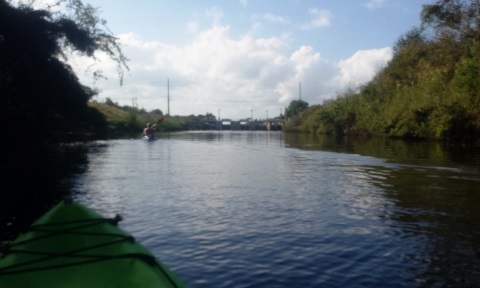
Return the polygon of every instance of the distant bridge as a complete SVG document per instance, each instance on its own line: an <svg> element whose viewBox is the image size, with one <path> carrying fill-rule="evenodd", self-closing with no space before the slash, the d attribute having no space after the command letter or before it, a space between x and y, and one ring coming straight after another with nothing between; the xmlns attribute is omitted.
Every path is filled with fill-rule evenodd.
<svg viewBox="0 0 480 288"><path fill-rule="evenodd" d="M277 131L282 130L284 123L284 119L279 119L259 120L249 121L245 120L235 121L226 119L219 121L209 121L205 122L204 130L248 130L252 131L254 130Z"/></svg>

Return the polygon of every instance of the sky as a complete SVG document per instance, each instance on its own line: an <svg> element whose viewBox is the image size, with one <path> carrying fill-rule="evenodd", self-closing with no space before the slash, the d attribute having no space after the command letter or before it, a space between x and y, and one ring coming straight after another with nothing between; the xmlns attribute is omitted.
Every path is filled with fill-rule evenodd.
<svg viewBox="0 0 480 288"><path fill-rule="evenodd" d="M131 105L148 110L160 109L166 114L186 116L212 114L223 119L239 120L247 118L262 119L279 116L292 100L302 99L311 106L336 97L349 89L355 89L371 80L377 71L386 65L392 56L392 48L400 37L411 29L420 25L420 14L423 4L433 3L425 0L203 0L83 0L99 9L99 16L107 21L107 26L118 39L127 58L129 68L125 75L121 86L115 63L102 54L97 54L95 60L77 57L72 58L70 62L83 84L100 89L96 101L105 101L106 97L121 105ZM91 74L92 68L103 70L106 79L94 80Z"/></svg>

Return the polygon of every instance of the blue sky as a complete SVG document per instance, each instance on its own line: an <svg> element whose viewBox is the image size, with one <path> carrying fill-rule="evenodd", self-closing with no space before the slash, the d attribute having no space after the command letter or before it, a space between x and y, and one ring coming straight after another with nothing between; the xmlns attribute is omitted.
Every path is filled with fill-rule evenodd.
<svg viewBox="0 0 480 288"><path fill-rule="evenodd" d="M97 55L97 62L76 57L72 63L83 83L100 88L99 101L108 97L122 105L137 105L148 110L157 109L167 112L167 79L170 79L171 115L184 115L213 113L216 117L221 110L221 118L239 119L250 117L253 109L253 118L276 117L293 99L298 99L300 81L302 89L302 99L312 105L319 104L348 89L356 88L370 80L378 69L384 66L392 56L392 47L398 38L420 22L419 16L423 4L428 4L433 1L413 0L256 0L201 0L135 0L84 0L100 10L100 16L106 20L110 29L121 41L124 52L129 59L130 70L125 74L124 85L120 87L114 64L103 55ZM109 80L99 80L95 84L85 70L92 64L105 71Z"/></svg>
<svg viewBox="0 0 480 288"><path fill-rule="evenodd" d="M422 5L432 1L408 0L358 0L290 1L286 0L244 1L235 0L231 1L155 1L141 0L133 4L128 0L87 0L92 6L100 8L102 17L106 19L114 32L122 34L134 31L148 41L159 41L180 45L187 45L193 37L188 25L195 22L199 31L209 29L215 22L230 27L231 37L236 38L248 33L255 37L276 37L287 34L291 37L292 49L304 45L309 45L322 50L323 54L336 61L347 58L356 50L391 46L399 36L410 28L419 24L419 15ZM316 19L326 19L314 25Z"/></svg>

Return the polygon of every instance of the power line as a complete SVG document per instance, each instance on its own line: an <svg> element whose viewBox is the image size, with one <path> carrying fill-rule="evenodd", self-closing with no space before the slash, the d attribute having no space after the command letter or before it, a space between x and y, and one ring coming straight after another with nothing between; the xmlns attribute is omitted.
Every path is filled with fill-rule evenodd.
<svg viewBox="0 0 480 288"><path fill-rule="evenodd" d="M209 99L207 100L201 100L201 102L210 103L208 102L221 103L227 102L236 103L262 103L266 101L260 100L225 100L213 99ZM157 96L159 97L134 97L134 99L139 100L137 99L144 100L165 99L169 100L167 101L169 102L173 101L178 102L191 102L195 100L183 98L172 99L171 97L163 97ZM111 100L130 100L133 98L131 97L115 97L115 98ZM137 100L136 103L138 102Z"/></svg>

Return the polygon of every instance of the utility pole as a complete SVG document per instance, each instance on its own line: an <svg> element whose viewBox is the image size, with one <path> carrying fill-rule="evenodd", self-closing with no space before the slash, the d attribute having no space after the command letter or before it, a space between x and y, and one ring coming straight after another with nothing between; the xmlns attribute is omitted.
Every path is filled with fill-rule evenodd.
<svg viewBox="0 0 480 288"><path fill-rule="evenodd" d="M170 116L170 100L169 85L169 80L167 77L167 108L168 110L167 115Z"/></svg>
<svg viewBox="0 0 480 288"><path fill-rule="evenodd" d="M250 128L250 130L254 130L253 117L253 109L251 109L251 116L249 124Z"/></svg>
<svg viewBox="0 0 480 288"><path fill-rule="evenodd" d="M302 100L301 93L301 82L299 82L299 100Z"/></svg>

